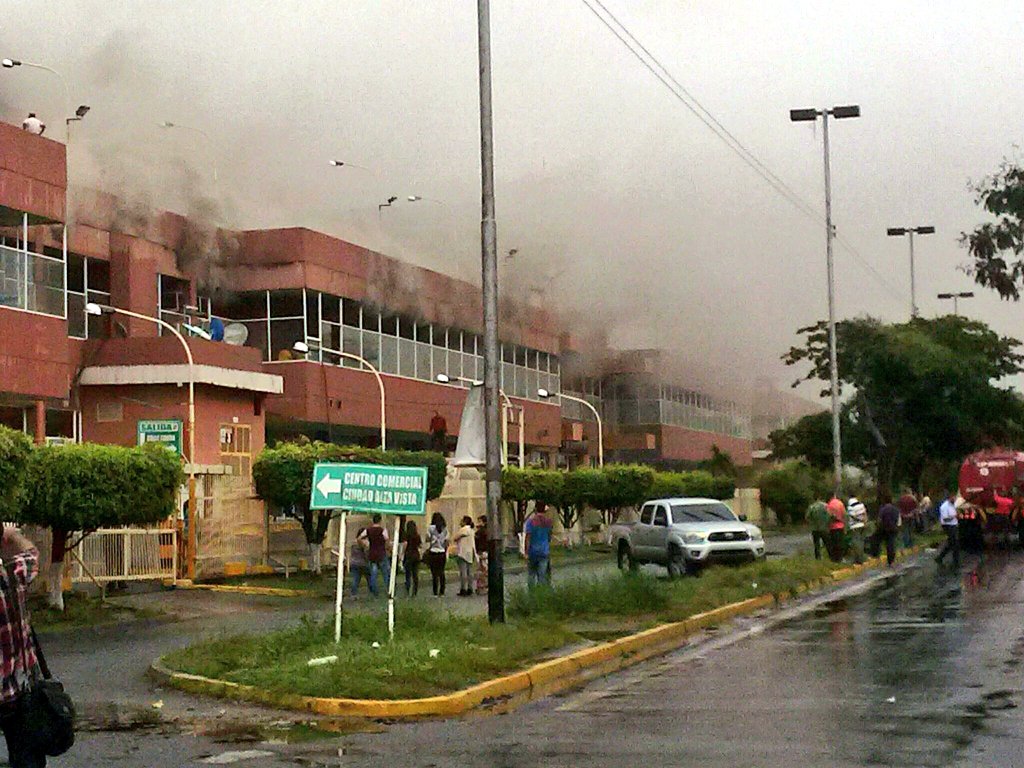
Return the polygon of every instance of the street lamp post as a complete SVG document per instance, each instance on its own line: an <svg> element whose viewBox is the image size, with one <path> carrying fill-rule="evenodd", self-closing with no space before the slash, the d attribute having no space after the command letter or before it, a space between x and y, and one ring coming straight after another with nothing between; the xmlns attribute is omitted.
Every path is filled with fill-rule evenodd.
<svg viewBox="0 0 1024 768"><path fill-rule="evenodd" d="M937 298L941 300L952 300L954 304L954 316L958 316L958 300L962 298L974 298L974 292L950 292L948 293L941 293L937 294Z"/></svg>
<svg viewBox="0 0 1024 768"><path fill-rule="evenodd" d="M887 235L891 237L902 236L907 236L909 240L910 270L911 302L911 318L916 318L918 315L918 309L916 303L915 265L914 256L914 235L918 234L922 235L935 233L935 226L916 226L918 227L900 228L887 228Z"/></svg>
<svg viewBox="0 0 1024 768"><path fill-rule="evenodd" d="M595 406L585 399L563 393L552 393L547 390L542 388L537 393L539 397L546 399L554 397L558 397L584 405L594 414L596 420L598 432L598 466L603 468L604 464L603 433L603 428L601 416Z"/></svg>
<svg viewBox="0 0 1024 768"><path fill-rule="evenodd" d="M503 390L499 388L499 394L503 401L502 409L506 414L502 421L502 466L507 466L508 424L507 413L518 410L520 414L518 426L518 440L519 448L518 463L520 468L525 468L525 429L524 425L525 413L523 408L514 404ZM482 386L484 382L460 376L451 376L441 373L435 377L438 382L446 384L456 381L469 384L473 386Z"/></svg>
<svg viewBox="0 0 1024 768"><path fill-rule="evenodd" d="M386 450L386 414L385 391L383 379L379 370L365 359L355 354L321 347L321 352L353 360L363 365L373 374L376 379L379 391L380 407L380 432L381 450ZM293 346L293 351L306 356L310 351L308 345L304 342L298 341Z"/></svg>
<svg viewBox="0 0 1024 768"><path fill-rule="evenodd" d="M826 229L826 248L828 291L828 319L831 399L833 442L834 493L837 497L841 492L842 470L839 391L836 336L833 243L835 232L832 221L831 198L831 183L829 129L829 116L839 119L860 117L860 109L858 105L834 106L830 109L797 109L789 111L792 122L817 121L818 117L822 117L825 195Z"/></svg>
<svg viewBox="0 0 1024 768"><path fill-rule="evenodd" d="M196 483L195 468L196 464L195 445L195 369L193 355L187 342L177 328L162 319L106 305L91 302L86 304L86 313L95 316L117 314L154 323L167 330L176 337L184 349L188 363L189 377L188 400L189 460L188 467L189 513L187 551L187 578L195 579L198 510L196 504Z"/></svg>

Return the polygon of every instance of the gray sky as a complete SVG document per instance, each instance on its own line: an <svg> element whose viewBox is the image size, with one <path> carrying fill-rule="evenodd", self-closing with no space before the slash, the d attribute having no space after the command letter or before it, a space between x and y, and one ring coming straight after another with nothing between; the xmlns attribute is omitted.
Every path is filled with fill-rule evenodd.
<svg viewBox="0 0 1024 768"><path fill-rule="evenodd" d="M475 3L446 0L292 0L134 0L19 0L4 11L0 54L45 63L69 75L73 101L94 108L75 130L72 178L187 212L197 192L218 198L228 224L247 227L305 225L474 281L478 276L479 175ZM658 83L578 0L493 0L492 17L499 249L519 251L501 270L510 291L541 287L550 301L585 314L620 343L665 346L713 363L724 379L754 370L787 383L793 376L778 361L799 326L825 316L824 228L808 220L742 163ZM970 279L955 269L967 259L956 236L981 220L966 183L990 173L1023 140L1024 18L1018 2L718 2L605 0L622 21L715 116L803 197L822 210L821 128L789 123L789 108L860 103L863 118L833 124L834 217L839 231L884 278L880 283L847 250L836 250L839 316L869 313L894 320L909 314L907 243L885 237L885 227L933 223L939 232L918 242L918 304L926 316L943 310L935 292L973 289ZM0 118L16 121L33 109L60 135L60 90L49 75L22 69L0 71ZM966 312L1020 337L1023 310L977 288L980 297L961 305ZM157 128L163 119L205 128L212 138ZM332 156L372 170L329 168ZM378 216L377 205L393 193L401 200ZM208 159L216 154L220 183L214 187ZM409 193L429 199L402 203Z"/></svg>

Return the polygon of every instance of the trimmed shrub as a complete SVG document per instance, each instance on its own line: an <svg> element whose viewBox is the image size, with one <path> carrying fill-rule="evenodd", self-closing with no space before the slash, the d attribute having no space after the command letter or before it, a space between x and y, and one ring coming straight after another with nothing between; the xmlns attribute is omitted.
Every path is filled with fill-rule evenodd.
<svg viewBox="0 0 1024 768"><path fill-rule="evenodd" d="M24 502L24 482L32 449L31 441L22 433L0 425L0 519L7 520L14 519L18 514Z"/></svg>
<svg viewBox="0 0 1024 768"><path fill-rule="evenodd" d="M828 479L824 472L813 467L803 459L787 461L778 467L765 471L758 480L762 505L773 510L780 525L802 522L807 508L814 500L826 498L829 494Z"/></svg>

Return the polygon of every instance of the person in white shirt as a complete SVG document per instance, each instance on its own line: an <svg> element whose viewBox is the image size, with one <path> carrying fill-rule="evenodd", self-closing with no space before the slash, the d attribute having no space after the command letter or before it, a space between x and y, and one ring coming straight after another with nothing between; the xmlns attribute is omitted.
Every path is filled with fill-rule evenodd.
<svg viewBox="0 0 1024 768"><path fill-rule="evenodd" d="M27 117L23 122L22 126L23 130L36 135L42 135L47 127L38 118L34 112L30 112Z"/></svg>
<svg viewBox="0 0 1024 768"><path fill-rule="evenodd" d="M865 505L855 497L851 497L847 505L847 527L850 532L850 547L855 563L862 563L865 558L865 528L867 520L867 510Z"/></svg>
<svg viewBox="0 0 1024 768"><path fill-rule="evenodd" d="M954 568L960 568L960 547L956 501L957 497L956 491L945 494L946 499L939 507L939 521L947 537L945 544L937 556L936 561L941 564L947 553L952 552Z"/></svg>

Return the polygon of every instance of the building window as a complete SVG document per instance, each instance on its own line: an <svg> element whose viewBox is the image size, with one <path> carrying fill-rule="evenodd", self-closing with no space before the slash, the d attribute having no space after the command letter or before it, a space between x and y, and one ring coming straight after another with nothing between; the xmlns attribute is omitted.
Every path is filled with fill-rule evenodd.
<svg viewBox="0 0 1024 768"><path fill-rule="evenodd" d="M123 403L115 400L109 401L101 401L96 404L96 421L102 423L119 422L123 420Z"/></svg>
<svg viewBox="0 0 1024 768"><path fill-rule="evenodd" d="M252 459L251 444L251 425L223 424L219 428L220 438L220 451L221 463L232 468L233 474L247 478L251 478Z"/></svg>

